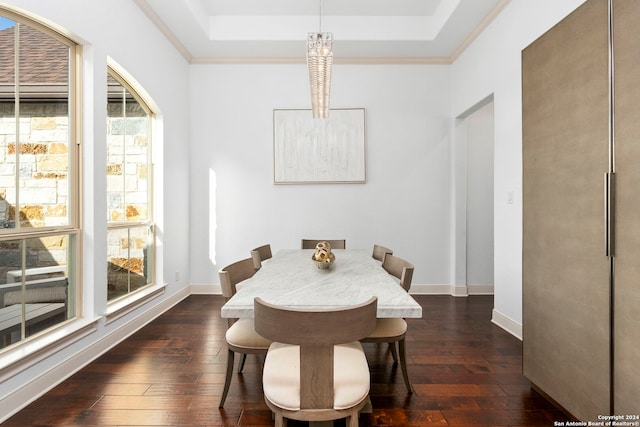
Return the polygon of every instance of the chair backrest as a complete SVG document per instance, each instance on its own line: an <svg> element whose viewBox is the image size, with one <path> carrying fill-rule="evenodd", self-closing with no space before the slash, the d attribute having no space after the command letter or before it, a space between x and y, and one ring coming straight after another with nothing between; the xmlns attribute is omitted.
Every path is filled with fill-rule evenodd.
<svg viewBox="0 0 640 427"><path fill-rule="evenodd" d="M321 239L313 240L315 239L301 239L301 249L315 249L317 244L318 243L324 241L328 242L332 249L346 249L346 239L331 240Z"/></svg>
<svg viewBox="0 0 640 427"><path fill-rule="evenodd" d="M224 268L220 269L218 273L223 296L227 299L231 298L236 292L236 284L252 277L256 271L252 258L247 258L228 265Z"/></svg>
<svg viewBox="0 0 640 427"><path fill-rule="evenodd" d="M387 254L382 262L382 266L387 272L400 280L400 284L407 292L410 290L414 269L414 265L405 260L391 254Z"/></svg>
<svg viewBox="0 0 640 427"><path fill-rule="evenodd" d="M259 270L261 267L262 261L272 258L272 253L271 248L269 243L265 245L261 246L251 250L251 256L253 260L255 270Z"/></svg>
<svg viewBox="0 0 640 427"><path fill-rule="evenodd" d="M380 245L374 244L373 249L372 257L377 260L382 262L384 259L385 255L389 254L393 254L392 250L386 247Z"/></svg>
<svg viewBox="0 0 640 427"><path fill-rule="evenodd" d="M365 303L349 307L327 310L293 309L272 305L257 297L254 302L255 328L260 335L273 341L300 346L300 409L322 409L333 408L334 398L333 394L334 372L333 354L335 345L359 340L371 334L376 325L377 297L373 297Z"/></svg>

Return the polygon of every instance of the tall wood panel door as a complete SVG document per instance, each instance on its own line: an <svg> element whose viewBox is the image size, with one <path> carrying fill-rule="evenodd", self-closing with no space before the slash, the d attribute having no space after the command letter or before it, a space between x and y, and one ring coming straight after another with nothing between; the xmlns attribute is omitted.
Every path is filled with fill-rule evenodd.
<svg viewBox="0 0 640 427"><path fill-rule="evenodd" d="M640 410L640 3L636 0L615 0L613 4L615 84L615 142L616 206L615 218L616 236L615 252L614 301L614 409L615 414L637 414Z"/></svg>
<svg viewBox="0 0 640 427"><path fill-rule="evenodd" d="M609 413L610 391L610 324L609 297L610 261L604 252L604 204L603 177L609 166L608 14L607 1L589 0L524 50L522 56L523 99L523 348L524 374L540 389L579 419L596 420L598 415Z"/></svg>

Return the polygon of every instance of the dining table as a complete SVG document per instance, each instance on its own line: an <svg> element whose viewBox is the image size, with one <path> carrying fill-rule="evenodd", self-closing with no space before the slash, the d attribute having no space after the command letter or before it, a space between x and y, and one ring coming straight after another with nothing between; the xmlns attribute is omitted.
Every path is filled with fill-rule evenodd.
<svg viewBox="0 0 640 427"><path fill-rule="evenodd" d="M372 258L370 252L365 250L337 249L332 250L336 260L327 268L319 268L312 258L315 249L283 249L276 252L272 258L263 262L261 267L254 276L242 282L235 295L224 304L221 310L221 316L225 318L240 318L253 317L254 298L259 297L269 303L291 308L318 309L329 309L350 306L365 302L373 296L378 297L377 318L421 318L423 309L400 285L397 279L385 271L379 262Z"/></svg>
<svg viewBox="0 0 640 427"><path fill-rule="evenodd" d="M314 309L332 309L364 303L373 296L377 297L377 318L422 318L422 308L400 284L396 278L384 270L381 264L372 257L370 252L365 250L337 249L331 250L335 257L334 263L321 269L312 258L315 249L283 249L276 252L272 258L263 262L261 268L250 278L240 283L237 292L221 307L221 317L226 318L254 318L254 300L257 296L269 303L291 308ZM325 427L334 426L333 422L312 421L310 427ZM370 398L362 413L372 412Z"/></svg>

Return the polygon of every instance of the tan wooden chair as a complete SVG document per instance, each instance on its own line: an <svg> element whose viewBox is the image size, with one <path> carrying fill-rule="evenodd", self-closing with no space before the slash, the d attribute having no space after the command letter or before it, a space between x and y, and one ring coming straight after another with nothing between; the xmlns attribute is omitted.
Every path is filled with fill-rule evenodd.
<svg viewBox="0 0 640 427"><path fill-rule="evenodd" d="M362 304L335 310L296 310L275 306L256 298L254 308L256 329L260 334L273 340L266 357L263 372L263 387L266 405L275 413L275 427L283 427L286 419L306 421L325 421L347 418L349 427L358 427L358 413L366 403L370 386L369 366L359 340L374 330L378 299L374 297Z"/></svg>
<svg viewBox="0 0 640 427"><path fill-rule="evenodd" d="M261 268L262 262L268 259L272 258L272 253L271 248L269 243L265 245L261 246L251 250L251 256L253 260L255 270L259 270Z"/></svg>
<svg viewBox="0 0 640 427"><path fill-rule="evenodd" d="M408 292L411 288L414 266L409 262L392 254L385 256L381 266L390 274L398 279L401 286Z"/></svg>
<svg viewBox="0 0 640 427"><path fill-rule="evenodd" d="M372 257L377 260L381 262L384 260L385 255L389 254L393 254L392 250L386 247L380 245L374 244L373 249Z"/></svg>
<svg viewBox="0 0 640 427"><path fill-rule="evenodd" d="M320 239L316 240L310 239L301 239L301 249L315 249L317 244L322 241L325 241L329 243L332 249L346 249L346 239L332 240L324 240Z"/></svg>
<svg viewBox="0 0 640 427"><path fill-rule="evenodd" d="M226 340L228 349L227 364L225 382L222 395L218 406L222 408L227 396L233 372L234 358L235 353L242 354L242 358L239 364L238 372L242 371L247 354L266 354L271 341L261 336L255 331L253 318L243 318L239 319L228 319L229 325L226 334ZM223 296L228 300L236 293L236 284L253 276L256 272L252 258L247 258L242 260L235 262L221 269L218 273Z"/></svg>
<svg viewBox="0 0 640 427"><path fill-rule="evenodd" d="M379 318L376 323L376 327L373 333L360 341L364 343L388 343L395 363L399 360L401 367L405 384L409 393L413 393L413 388L409 379L406 358L406 351L405 340L407 329L407 323L405 319L399 318ZM405 260L391 254L387 254L382 263L382 267L390 274L399 279L400 284L407 292L410 290L414 268L412 264ZM395 348L397 343L398 349Z"/></svg>

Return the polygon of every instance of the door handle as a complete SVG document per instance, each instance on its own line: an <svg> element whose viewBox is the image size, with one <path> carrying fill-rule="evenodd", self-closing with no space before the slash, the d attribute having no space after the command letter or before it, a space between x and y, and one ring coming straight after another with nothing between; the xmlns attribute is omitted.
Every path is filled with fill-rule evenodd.
<svg viewBox="0 0 640 427"><path fill-rule="evenodd" d="M604 211L605 222L604 226L605 230L605 256L610 257L616 256L614 252L615 242L615 173L611 172L604 173L604 195L605 213Z"/></svg>

